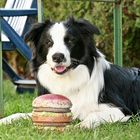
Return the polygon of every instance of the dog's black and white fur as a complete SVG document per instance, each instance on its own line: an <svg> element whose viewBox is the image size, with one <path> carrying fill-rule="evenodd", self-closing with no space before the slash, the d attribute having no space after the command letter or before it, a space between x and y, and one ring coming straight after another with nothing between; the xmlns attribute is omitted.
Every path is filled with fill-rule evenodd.
<svg viewBox="0 0 140 140"><path fill-rule="evenodd" d="M32 58L33 69L35 73L39 87L39 95L44 94L46 89L50 93L60 94L66 96L71 100L73 105L71 109L74 119L79 118L81 121L80 126L87 128L93 128L105 122L114 122L119 121L123 122L128 120L132 115L139 115L140 111L140 70L136 68L128 69L122 68L113 64L109 63L105 58L103 54L96 48L93 38L93 34L99 34L99 30L95 26L91 24L86 20L75 20L74 18L70 18L66 21L54 23L48 20L44 23L39 23L35 24L27 34L25 40L33 49L33 60Z"/></svg>

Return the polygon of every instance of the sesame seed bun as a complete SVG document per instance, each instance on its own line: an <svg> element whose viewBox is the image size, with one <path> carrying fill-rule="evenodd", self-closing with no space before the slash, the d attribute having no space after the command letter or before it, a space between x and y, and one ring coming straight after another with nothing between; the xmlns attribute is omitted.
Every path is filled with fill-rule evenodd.
<svg viewBox="0 0 140 140"><path fill-rule="evenodd" d="M64 109L71 108L72 104L70 100L67 98L61 95L55 94L45 94L47 95L43 95L38 97L34 100L32 104L33 108L57 108L61 109L62 108Z"/></svg>

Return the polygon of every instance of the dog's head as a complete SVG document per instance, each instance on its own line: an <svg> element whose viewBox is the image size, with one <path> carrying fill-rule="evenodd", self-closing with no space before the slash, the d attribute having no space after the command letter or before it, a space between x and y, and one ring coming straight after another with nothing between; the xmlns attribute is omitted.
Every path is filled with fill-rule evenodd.
<svg viewBox="0 0 140 140"><path fill-rule="evenodd" d="M27 41L33 49L33 59L32 57L33 63L33 67L37 69L44 63L48 65L53 72L60 75L65 73L70 70L68 69L73 69L77 67L80 64L85 63L87 57L92 56L98 57L98 54L95 47L94 48L93 35L95 34L99 34L99 30L94 26L91 24L86 20L75 20L74 18L70 18L66 21L54 23L50 21L49 20L43 23L38 23L33 26L30 31L26 34L25 39L26 43Z"/></svg>

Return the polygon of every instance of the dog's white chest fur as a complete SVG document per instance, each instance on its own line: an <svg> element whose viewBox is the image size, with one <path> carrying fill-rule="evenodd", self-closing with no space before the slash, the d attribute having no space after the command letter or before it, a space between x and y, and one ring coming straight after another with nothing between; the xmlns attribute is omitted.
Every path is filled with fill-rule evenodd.
<svg viewBox="0 0 140 140"><path fill-rule="evenodd" d="M99 65L96 65L98 66L94 68L91 77L89 74L88 68L84 65L79 65L76 69L68 71L68 72L63 75L59 75L53 72L47 64L42 64L38 72L38 78L41 84L48 89L51 93L64 95L65 96L69 98L72 102L73 105L71 109L74 115L74 118L78 118L82 120L91 112L100 110L99 109L98 102L98 96L99 92L102 88L104 83L102 72L98 72L98 76L97 73L97 69L94 69L99 67ZM102 70L103 70L103 68L99 69ZM100 86L100 87L98 86L99 84Z"/></svg>

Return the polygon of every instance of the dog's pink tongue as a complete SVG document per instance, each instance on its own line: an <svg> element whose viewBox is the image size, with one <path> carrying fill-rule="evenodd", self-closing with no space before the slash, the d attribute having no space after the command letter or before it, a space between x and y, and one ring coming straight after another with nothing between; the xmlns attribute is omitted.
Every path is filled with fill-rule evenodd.
<svg viewBox="0 0 140 140"><path fill-rule="evenodd" d="M66 67L62 66L57 66L56 65L55 70L57 73L61 73L65 71Z"/></svg>

